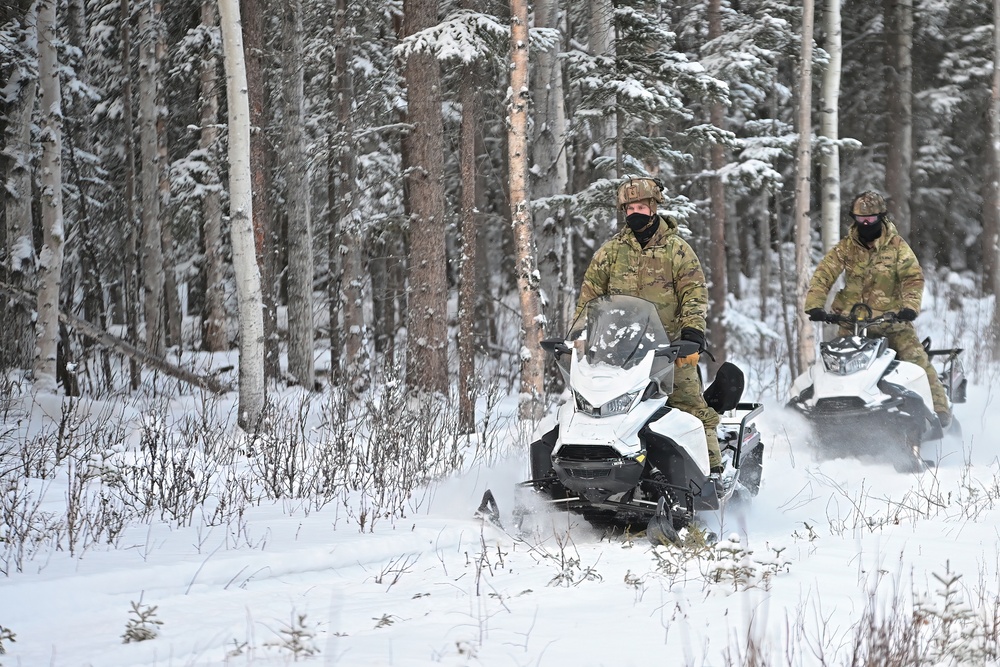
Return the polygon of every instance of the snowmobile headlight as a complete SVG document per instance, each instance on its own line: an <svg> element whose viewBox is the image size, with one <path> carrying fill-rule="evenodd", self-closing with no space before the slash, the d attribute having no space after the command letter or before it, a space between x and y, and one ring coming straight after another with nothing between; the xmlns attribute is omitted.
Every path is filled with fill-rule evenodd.
<svg viewBox="0 0 1000 667"><path fill-rule="evenodd" d="M878 350L875 346L855 351L848 354L838 354L827 352L822 354L824 365L829 372L841 375L848 375L868 368L874 361L878 354Z"/></svg>
<svg viewBox="0 0 1000 667"><path fill-rule="evenodd" d="M634 391L617 397L606 403L600 406L594 406L585 399L581 394L574 392L577 410L594 417L604 417L622 414L627 412L640 392Z"/></svg>

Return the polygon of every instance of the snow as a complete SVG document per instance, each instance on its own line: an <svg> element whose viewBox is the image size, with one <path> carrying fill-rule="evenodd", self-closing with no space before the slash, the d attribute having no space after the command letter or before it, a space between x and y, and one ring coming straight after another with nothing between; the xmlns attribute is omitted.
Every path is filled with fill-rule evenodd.
<svg viewBox="0 0 1000 667"><path fill-rule="evenodd" d="M996 373L983 372L955 413L965 433L936 470L906 475L872 461L818 459L807 444L802 418L781 408L783 395L752 396L766 404L759 423L766 448L762 489L752 504L703 517L721 539L716 546L654 547L641 536L606 532L572 515L536 508L520 534L483 523L472 516L485 489L493 490L510 528L515 484L528 475L525 452L531 427L517 420L517 396L478 403L477 435L453 444L465 459L459 468L398 498L398 511L376 514L379 486L339 493L327 504L301 497L252 503L228 518L214 500L192 509L190 520L168 521L155 512L124 525L109 547L105 536L64 538L58 551L37 542L19 569L1 540L0 664L9 665L277 665L290 663L344 665L646 665L652 655L671 665L742 665L749 650L760 651L760 664L845 665L870 625L887 627L895 620L918 634L928 665L997 664L997 658L983 655L984 632L1000 599L998 527L1000 523L1000 416L992 405ZM0 492L0 526L18 531L31 516L53 522L64 515L85 470L98 468L104 476L133 467L161 465L141 444L159 432L176 452L190 451L194 469L224 477L262 466L263 454L236 453L232 467L223 463L225 448L248 444L234 426L225 433L202 433L195 426L227 421L235 396L213 405L195 396L78 402L66 421L69 399L37 392L19 381L0 403L0 474L12 465L35 471L42 465L17 456L25 439L56 444L94 424L94 456L58 466L44 481L35 475ZM944 341L968 336L969 311L936 319L944 300L928 292L917 330ZM296 433L319 433L320 425L309 421L302 430L294 423L273 446L294 444ZM372 461L382 467L391 449L356 464L351 474L365 476ZM735 328L769 329L731 312ZM163 468L163 491L185 478ZM409 432L405 448L423 447L422 436ZM293 405L305 395L289 390L281 396ZM78 506L79 515L93 517L99 506ZM303 459L305 470L318 471L320 460ZM749 378L748 388L768 384L763 378Z"/></svg>

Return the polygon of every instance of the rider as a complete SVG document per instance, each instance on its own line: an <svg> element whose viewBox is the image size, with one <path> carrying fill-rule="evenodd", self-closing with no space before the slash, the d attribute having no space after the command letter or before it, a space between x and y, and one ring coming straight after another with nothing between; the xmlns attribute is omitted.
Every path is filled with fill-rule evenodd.
<svg viewBox="0 0 1000 667"><path fill-rule="evenodd" d="M864 303L871 307L874 317L889 311L896 311L899 322L872 327L869 334L886 337L889 347L895 350L898 359L915 363L924 369L928 376L934 408L942 427L947 427L952 420L946 393L912 324L920 310L924 284L923 272L913 251L898 233L881 194L869 190L858 195L851 204L850 215L854 222L847 235L827 253L814 272L806 296L804 308L811 321L824 321L826 314L823 308L828 293L840 274L845 273L845 285L834 298L832 310L840 315L857 303Z"/></svg>
<svg viewBox="0 0 1000 667"><path fill-rule="evenodd" d="M617 204L625 213L627 226L597 250L585 274L576 312L577 317L587 302L600 296L611 294L635 296L653 303L671 340L681 339L698 343L700 352L706 349L705 331L708 300L706 283L699 259L691 247L678 233L678 222L656 211L657 204L664 201L659 184L651 178L629 177L617 190ZM697 368L699 352L676 360L673 391L668 398L668 405L693 415L703 422L707 442L711 475L717 480L723 470L716 428L721 418L705 401Z"/></svg>

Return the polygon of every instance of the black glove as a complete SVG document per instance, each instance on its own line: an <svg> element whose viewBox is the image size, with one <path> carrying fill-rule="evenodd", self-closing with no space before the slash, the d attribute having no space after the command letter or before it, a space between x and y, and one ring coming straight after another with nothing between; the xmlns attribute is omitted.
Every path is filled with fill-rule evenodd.
<svg viewBox="0 0 1000 667"><path fill-rule="evenodd" d="M825 310L821 308L814 308L806 311L810 321L819 322L823 322L827 319L827 314Z"/></svg>
<svg viewBox="0 0 1000 667"><path fill-rule="evenodd" d="M692 342L698 343L699 347L699 353L706 349L706 339L703 331L690 327L684 327L681 331L681 339Z"/></svg>
<svg viewBox="0 0 1000 667"><path fill-rule="evenodd" d="M897 320L905 322L911 322L915 320L917 316L917 312L910 308L903 308L897 312Z"/></svg>

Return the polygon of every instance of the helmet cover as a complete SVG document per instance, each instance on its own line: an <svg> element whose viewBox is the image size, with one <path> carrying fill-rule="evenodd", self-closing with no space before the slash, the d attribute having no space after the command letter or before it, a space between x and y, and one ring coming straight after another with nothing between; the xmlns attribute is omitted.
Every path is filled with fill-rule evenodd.
<svg viewBox="0 0 1000 667"><path fill-rule="evenodd" d="M651 200L652 208L654 208L656 202L663 202L664 200L659 184L653 178L642 178L630 177L620 185L617 192L617 203L620 208L625 208L628 204L640 201Z"/></svg>

